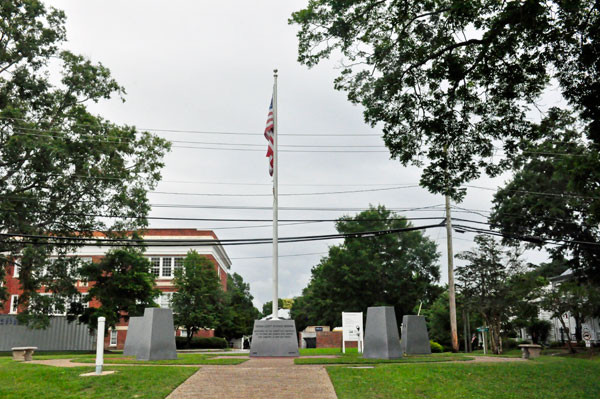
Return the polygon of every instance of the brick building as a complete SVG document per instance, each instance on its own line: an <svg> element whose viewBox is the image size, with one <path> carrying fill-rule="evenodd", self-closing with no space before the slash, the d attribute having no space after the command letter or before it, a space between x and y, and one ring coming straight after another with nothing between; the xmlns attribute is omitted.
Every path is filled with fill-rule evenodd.
<svg viewBox="0 0 600 399"><path fill-rule="evenodd" d="M161 296L155 300L162 307L169 307L170 298L175 290L172 282L175 269L183 265L183 261L188 251L193 250L206 257L213 263L221 282L223 289L227 290L227 275L232 263L223 247L218 242L211 245L205 245L204 241L209 242L219 240L213 231L190 229L147 229L142 237L147 245L144 254L150 261L150 272L155 276L157 288L161 291ZM14 264L8 268L4 283L8 290L8 300L0 310L0 314L16 315L19 311L18 298L22 292L18 278L19 274L19 267ZM105 348L110 349L122 349L124 344L128 326L123 320L116 328L110 330L105 338ZM78 249L73 255L94 262L98 262L110 248L106 247L85 246ZM85 294L93 282L88 283L77 281L77 288L80 293ZM164 240L178 240L178 246L164 246ZM197 335L209 337L213 335L213 330L202 331ZM94 307L100 305L95 301L83 305ZM186 332L179 329L176 333L177 337ZM54 317L65 317L64 314L53 314ZM187 244L185 240L191 240Z"/></svg>

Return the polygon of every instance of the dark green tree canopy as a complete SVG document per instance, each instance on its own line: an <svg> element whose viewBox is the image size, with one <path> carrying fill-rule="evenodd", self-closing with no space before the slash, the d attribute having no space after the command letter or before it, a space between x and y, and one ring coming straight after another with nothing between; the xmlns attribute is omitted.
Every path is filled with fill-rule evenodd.
<svg viewBox="0 0 600 399"><path fill-rule="evenodd" d="M534 247L544 247L557 259L563 257L567 259L568 264L577 274L579 278L593 281L600 285L600 237L598 227L600 223L600 157L596 144L583 141L575 119L567 113L552 109L547 117L537 126L538 134L542 139L532 143L517 161L514 175L510 181L495 194L491 222L502 230L509 242L511 238L534 237L530 245ZM547 240L551 241L554 245L547 245Z"/></svg>
<svg viewBox="0 0 600 399"><path fill-rule="evenodd" d="M167 141L145 132L138 132L133 126L120 126L91 113L87 107L87 103L124 95L124 89L112 78L108 69L83 57L61 49L65 41L64 13L45 6L38 0L17 0L0 2L0 202L0 230L3 235L0 240L0 281L3 277L10 257L21 257L24 271L20 276L22 286L26 290L39 286L38 278L46 257L57 249L59 257L77 247L79 242L62 238L58 247L56 241L38 236L71 237L89 236L94 231L104 231L110 234L146 227L149 204L145 193L159 181L163 155L169 148ZM65 279L66 275L58 273L65 269L54 268L58 274L48 276L53 280ZM5 289L0 287L0 298L6 295ZM12 235L31 235L24 239Z"/></svg>
<svg viewBox="0 0 600 399"><path fill-rule="evenodd" d="M492 351L497 354L502 353L501 326L508 321L510 317L533 318L537 317L537 308L529 306L539 295L539 288L545 284L545 280L534 273L529 273L525 264L521 261L519 248L504 248L491 236L479 235L474 238L476 247L471 250L459 253L456 257L467 262L466 265L456 268L457 284L464 306L479 313L490 330L490 336L492 340Z"/></svg>
<svg viewBox="0 0 600 399"><path fill-rule="evenodd" d="M600 143L599 95L600 77L599 5L597 1L496 1L434 0L416 1L382 0L310 0L306 8L292 14L290 22L299 25L299 61L311 67L328 57L342 58L341 72L335 83L336 89L347 92L351 102L363 105L365 121L373 125L382 124L385 142L392 156L405 164L425 165L420 183L434 193L447 193L458 199L462 198L461 184L480 176L482 169L493 177L510 165L506 157L494 156L497 144L508 157L516 153L532 132L526 113L554 77L559 82L563 95L588 123L588 137Z"/></svg>
<svg viewBox="0 0 600 399"><path fill-rule="evenodd" d="M172 306L175 326L182 326L187 330L188 346L193 334L202 328L211 329L216 329L221 323L224 305L224 298L222 286L214 265L209 259L192 250L187 255L184 261L183 268L175 270L175 276L173 283L176 290L172 298Z"/></svg>
<svg viewBox="0 0 600 399"><path fill-rule="evenodd" d="M243 278L238 273L233 273L233 275L228 275L227 284L227 290L225 293L225 306L221 323L217 331L217 335L227 338L238 338L243 336L252 334L254 321L260 317L260 313L253 304L253 297L250 292L250 288L249 284L244 282Z"/></svg>
<svg viewBox="0 0 600 399"><path fill-rule="evenodd" d="M323 258L320 263L313 268L310 282L303 292L303 296L295 299L292 309L292 316L301 325L309 324L337 326L341 325L341 312L366 311L369 306L394 306L398 320L405 314L410 314L419 301L430 302L439 292L434 284L439 278L438 254L436 244L418 231L411 231L368 238L346 238L343 244L330 247L328 256ZM362 212L354 217L342 217L336 224L337 231L347 233L404 228L411 226L407 220L380 206Z"/></svg>
<svg viewBox="0 0 600 399"><path fill-rule="evenodd" d="M94 282L84 296L83 303L95 300L101 302L100 307L90 307L83 309L80 303L72 303L68 313L74 317L80 314L79 321L87 324L92 328L96 328L98 317L102 316L106 317L106 326L114 327L121 319L127 319L133 316L142 316L145 308L157 306L154 300L160 293L155 284L154 276L149 272L150 266L148 259L144 257L141 251L135 248L110 250L99 263L87 263L79 271L82 280Z"/></svg>

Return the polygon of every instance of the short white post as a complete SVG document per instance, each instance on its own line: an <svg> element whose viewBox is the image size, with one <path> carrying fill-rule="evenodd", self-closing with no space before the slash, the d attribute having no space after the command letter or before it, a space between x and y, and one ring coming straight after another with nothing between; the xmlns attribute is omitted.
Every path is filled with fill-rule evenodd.
<svg viewBox="0 0 600 399"><path fill-rule="evenodd" d="M484 354L487 354L487 341L486 332L484 329L482 332L483 344L483 348Z"/></svg>
<svg viewBox="0 0 600 399"><path fill-rule="evenodd" d="M105 317L98 317L97 335L96 356L96 372L97 376L102 374L103 362L104 342Z"/></svg>

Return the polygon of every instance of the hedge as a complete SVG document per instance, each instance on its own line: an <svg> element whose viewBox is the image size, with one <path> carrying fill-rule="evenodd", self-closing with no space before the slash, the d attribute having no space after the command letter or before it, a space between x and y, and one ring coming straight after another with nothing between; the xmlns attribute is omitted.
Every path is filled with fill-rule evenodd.
<svg viewBox="0 0 600 399"><path fill-rule="evenodd" d="M228 348L228 342L224 338L216 337L207 338L199 337L192 337L189 348L187 345L187 337L176 337L176 345L177 349L223 349Z"/></svg>

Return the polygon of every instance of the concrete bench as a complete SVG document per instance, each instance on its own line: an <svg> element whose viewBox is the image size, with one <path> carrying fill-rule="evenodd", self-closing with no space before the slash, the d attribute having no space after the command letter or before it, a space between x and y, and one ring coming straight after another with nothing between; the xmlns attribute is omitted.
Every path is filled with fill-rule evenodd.
<svg viewBox="0 0 600 399"><path fill-rule="evenodd" d="M519 347L522 351L522 358L525 359L536 358L540 356L541 351L542 347L540 345L534 344L520 344Z"/></svg>
<svg viewBox="0 0 600 399"><path fill-rule="evenodd" d="M37 347L14 347L10 349L12 350L12 352L13 360L18 361L31 361L34 351L38 349Z"/></svg>

